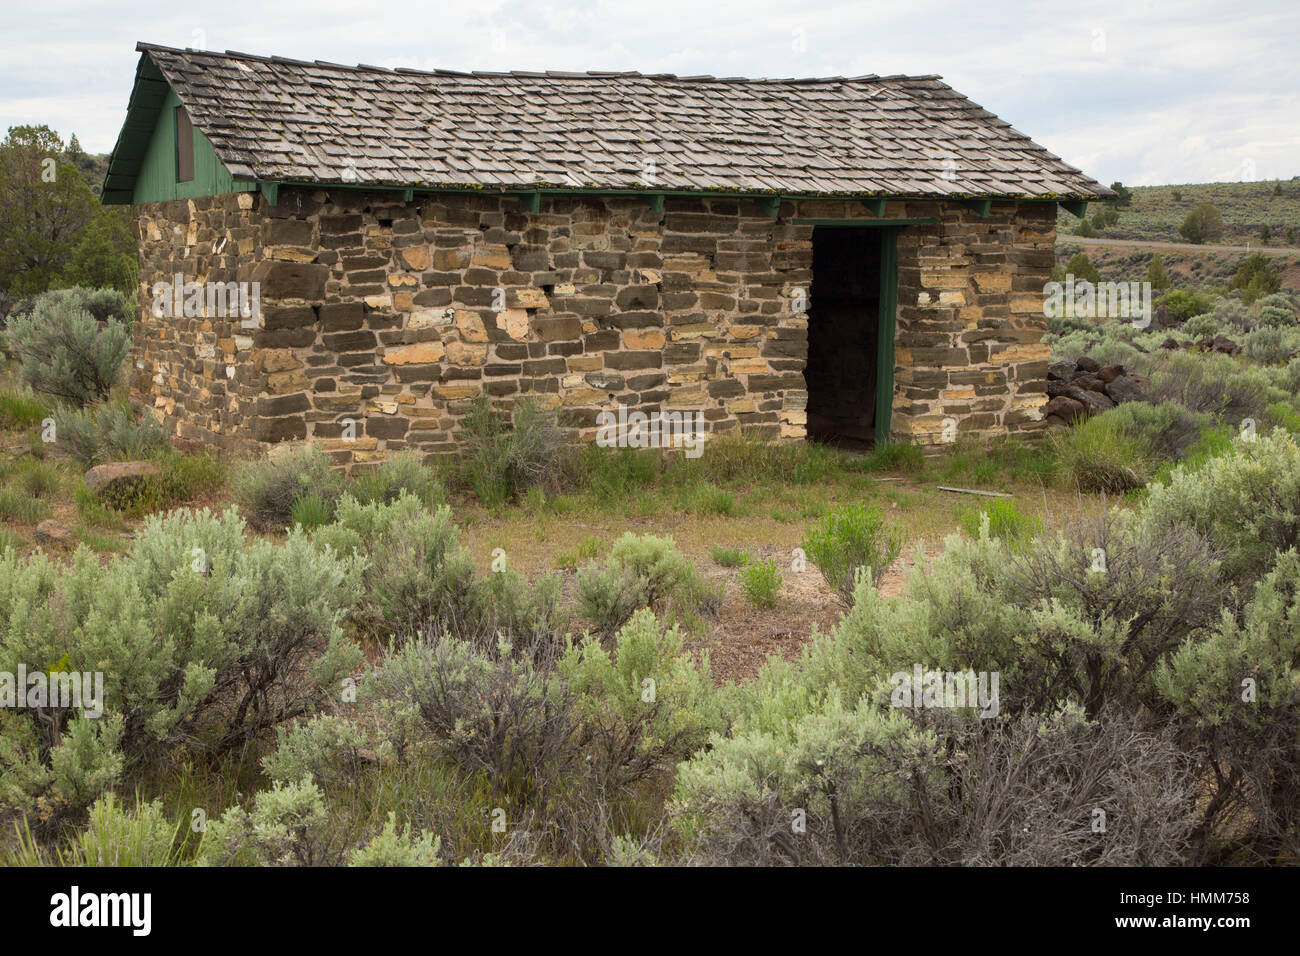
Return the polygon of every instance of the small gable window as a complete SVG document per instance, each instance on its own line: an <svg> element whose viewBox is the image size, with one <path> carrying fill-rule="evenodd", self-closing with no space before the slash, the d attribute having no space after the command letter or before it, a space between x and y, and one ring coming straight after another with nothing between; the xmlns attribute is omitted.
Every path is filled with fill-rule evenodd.
<svg viewBox="0 0 1300 956"><path fill-rule="evenodd" d="M183 106L177 106L175 110L176 156L176 182L191 182L194 178L194 138L190 117Z"/></svg>

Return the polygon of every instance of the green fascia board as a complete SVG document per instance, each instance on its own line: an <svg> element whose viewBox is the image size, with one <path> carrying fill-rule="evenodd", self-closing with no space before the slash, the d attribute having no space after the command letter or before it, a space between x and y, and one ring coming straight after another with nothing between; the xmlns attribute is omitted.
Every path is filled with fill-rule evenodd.
<svg viewBox="0 0 1300 956"><path fill-rule="evenodd" d="M882 234L879 270L880 279L877 347L877 363L875 413L875 446L882 447L890 441L895 371L895 342L898 271L897 242L898 231L891 229Z"/></svg>
<svg viewBox="0 0 1300 956"><path fill-rule="evenodd" d="M796 225L808 225L826 228L872 228L938 224L940 220L935 217L920 217L916 218L880 219L819 219L797 218L790 221Z"/></svg>
<svg viewBox="0 0 1300 956"><path fill-rule="evenodd" d="M1061 202L1062 207L1075 216L1080 219L1085 218L1088 204L1087 200L1067 200Z"/></svg>

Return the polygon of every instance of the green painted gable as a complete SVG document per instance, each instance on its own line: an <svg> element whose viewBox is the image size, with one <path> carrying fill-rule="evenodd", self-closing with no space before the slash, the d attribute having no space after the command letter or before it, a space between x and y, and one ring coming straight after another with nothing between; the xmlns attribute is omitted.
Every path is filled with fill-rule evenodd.
<svg viewBox="0 0 1300 956"><path fill-rule="evenodd" d="M194 160L194 178L186 182L176 182L176 136L175 109L182 104L174 91L169 90L162 104L132 192L132 203L139 203L224 194L239 191L231 175L220 161L206 136L196 127L192 127Z"/></svg>
<svg viewBox="0 0 1300 956"><path fill-rule="evenodd" d="M126 120L110 160L100 200L106 204L142 203L216 195L253 190L255 183L234 179L220 160L205 134L193 125L194 177L190 181L176 182L176 134L175 111L181 101L146 52L141 58Z"/></svg>

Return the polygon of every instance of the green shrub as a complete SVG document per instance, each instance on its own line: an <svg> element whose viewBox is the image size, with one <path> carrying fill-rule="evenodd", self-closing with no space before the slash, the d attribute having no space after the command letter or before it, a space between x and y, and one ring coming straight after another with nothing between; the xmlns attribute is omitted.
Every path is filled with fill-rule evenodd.
<svg viewBox="0 0 1300 956"><path fill-rule="evenodd" d="M515 404L512 417L494 410L484 393L476 399L462 422L461 439L465 447L460 466L463 479L485 505L497 505L517 498L532 486L555 491L560 485L566 452L563 432L557 425L555 412L532 400L521 400Z"/></svg>
<svg viewBox="0 0 1300 956"><path fill-rule="evenodd" d="M769 560L752 564L741 571L741 582L747 597L754 606L761 608L771 608L776 606L782 578L778 571L774 560Z"/></svg>
<svg viewBox="0 0 1300 956"><path fill-rule="evenodd" d="M391 813L382 830L363 847L354 850L350 856L348 865L354 867L420 867L440 865L441 838L427 832L423 837L413 836L409 822L399 829L397 825L395 813Z"/></svg>
<svg viewBox="0 0 1300 956"><path fill-rule="evenodd" d="M373 502L392 503L404 492L415 497L427 507L434 508L446 501L446 492L435 470L422 464L417 453L409 451L401 451L390 456L372 470L354 479L349 486L349 492L359 503L366 504Z"/></svg>
<svg viewBox="0 0 1300 956"><path fill-rule="evenodd" d="M1184 322L1195 316L1211 312L1213 307L1211 301L1205 296L1199 293L1182 290L1174 290L1162 297L1159 303L1169 310L1172 315L1180 321Z"/></svg>
<svg viewBox="0 0 1300 956"><path fill-rule="evenodd" d="M332 508L343 491L343 479L331 466L329 459L320 449L313 445L294 448L285 453L250 464L242 470L232 489L235 498L253 526L262 530L277 530L290 525L293 519L292 511L295 501L307 496L317 496Z"/></svg>
<svg viewBox="0 0 1300 956"><path fill-rule="evenodd" d="M209 822L201 843L198 861L200 865L211 866L257 865L298 866L341 865L347 849L334 839L327 810L320 790L309 777L298 782L284 785L277 783L255 795L252 812L233 806L218 819Z"/></svg>
<svg viewBox="0 0 1300 956"><path fill-rule="evenodd" d="M1234 441L1231 454L1208 459L1195 471L1185 466L1173 469L1167 481L1150 486L1143 518L1158 528L1191 527L1224 551L1224 576L1243 587L1249 587L1268 572L1277 553L1300 546L1300 448L1295 439L1281 430L1252 442Z"/></svg>
<svg viewBox="0 0 1300 956"><path fill-rule="evenodd" d="M580 614L602 634L613 634L627 622L636 610L647 607L662 614L672 603L684 604L687 609L709 601L707 589L703 588L691 563L678 552L672 538L662 538L650 535L638 536L628 531L614 543L603 568L592 564L578 573Z"/></svg>
<svg viewBox="0 0 1300 956"><path fill-rule="evenodd" d="M1200 339L1206 337L1212 337L1218 333L1219 329L1218 323L1214 315L1210 313L1205 313L1192 316L1185 321L1181 328L1182 332L1194 339Z"/></svg>
<svg viewBox="0 0 1300 956"><path fill-rule="evenodd" d="M1243 303L1248 305L1260 298L1277 292L1281 284L1281 276L1273 271L1268 259L1262 254L1257 253L1246 257L1242 260L1229 283L1229 289L1240 290Z"/></svg>
<svg viewBox="0 0 1300 956"><path fill-rule="evenodd" d="M860 570L867 572L874 583L879 581L901 552L903 542L902 533L888 525L878 507L857 503L837 508L809 529L802 546L809 560L817 566L827 584L846 603L851 605L854 599L855 579Z"/></svg>
<svg viewBox="0 0 1300 956"><path fill-rule="evenodd" d="M639 755L654 762L668 755L682 760L706 743L709 733L721 728L723 721L718 698L712 684L707 655L699 666L685 648L679 628L662 626L648 609L639 610L615 635L612 651L591 636L569 646L557 665L575 699L576 708L588 727L607 725L613 717L625 722L624 726L637 729ZM634 765L623 766L624 775ZM624 776L622 784L632 782Z"/></svg>
<svg viewBox="0 0 1300 956"><path fill-rule="evenodd" d="M1110 420L1125 434L1137 441L1139 447L1151 449L1158 460L1180 460L1198 439L1209 423L1209 415L1195 412L1173 402L1166 401L1155 405L1142 402L1126 402L1103 413L1101 417Z"/></svg>
<svg viewBox="0 0 1300 956"><path fill-rule="evenodd" d="M6 331L7 340L20 357L22 380L35 391L83 406L104 398L120 379L124 363L131 348L130 327L110 317L106 324L99 323L91 313L68 297L46 295L38 297L31 314L10 316Z"/></svg>
<svg viewBox="0 0 1300 956"><path fill-rule="evenodd" d="M63 866L107 867L162 867L175 866L180 862L178 850L181 823L168 823L161 801L141 802L137 796L137 807L128 811L118 804L114 794L110 793L100 798L91 808L87 828L75 837L66 853L59 853L59 864Z"/></svg>
<svg viewBox="0 0 1300 956"><path fill-rule="evenodd" d="M750 559L748 554L743 549L728 547L715 546L711 551L712 561L724 567L738 567L747 563Z"/></svg>
<svg viewBox="0 0 1300 956"><path fill-rule="evenodd" d="M964 531L972 537L979 537L983 532L1010 544L1022 545L1041 531L1042 523L1037 517L1020 511L1013 501L1006 499L996 499L982 506L965 510L959 520Z"/></svg>
<svg viewBox="0 0 1300 956"><path fill-rule="evenodd" d="M1242 351L1247 357L1264 364L1280 364L1288 361L1295 350L1293 346L1294 339L1277 326L1262 326L1247 334L1242 344Z"/></svg>
<svg viewBox="0 0 1300 956"><path fill-rule="evenodd" d="M1300 757L1294 745L1300 730L1300 571L1300 557L1292 550L1278 556L1272 570L1255 586L1252 597L1240 618L1226 613L1207 640L1186 643L1161 665L1155 680L1163 696L1176 707L1200 759L1214 771L1203 776L1212 793L1206 795L1204 825L1217 838L1204 850L1203 862L1280 863L1300 833ZM1250 812L1239 818L1230 808L1240 803ZM1218 828L1230 829L1231 835L1216 832Z"/></svg>
<svg viewBox="0 0 1300 956"><path fill-rule="evenodd" d="M1152 464L1139 441L1127 434L1116 419L1101 414L1050 436L1051 447L1058 461L1061 475L1082 491L1117 494L1143 487L1151 475Z"/></svg>
<svg viewBox="0 0 1300 956"><path fill-rule="evenodd" d="M262 540L244 541L242 522L232 510L221 516L183 511L147 519L130 555L105 564L81 548L65 568L40 554L23 561L10 551L0 557L0 669L14 671L19 663L66 661L70 671L100 671L104 676L103 719L73 719L61 743L56 726L42 727L48 759L36 760L31 797L59 791L59 779L90 781L62 799L86 805L113 782L126 757L132 767L182 746L221 754L246 745L280 723L308 712L339 687L342 677L360 662L359 650L344 640L338 621L356 599L361 564L315 551L303 535L292 535L283 547Z"/></svg>
<svg viewBox="0 0 1300 956"><path fill-rule="evenodd" d="M1148 400L1153 402L1172 401L1192 411L1211 415L1216 420L1237 425L1244 417L1258 417L1269 402L1269 379L1263 369L1243 369L1239 362L1226 355L1210 355L1179 352L1162 356L1153 364L1147 389Z"/></svg>
<svg viewBox="0 0 1300 956"><path fill-rule="evenodd" d="M161 425L150 413L138 417L127 401L106 402L87 409L64 408L55 414L55 435L57 444L84 465L89 466L109 461L136 460L148 457L168 445Z"/></svg>
<svg viewBox="0 0 1300 956"><path fill-rule="evenodd" d="M1289 295L1274 292L1258 300L1257 305L1260 326L1290 327L1300 324L1300 309L1293 298Z"/></svg>

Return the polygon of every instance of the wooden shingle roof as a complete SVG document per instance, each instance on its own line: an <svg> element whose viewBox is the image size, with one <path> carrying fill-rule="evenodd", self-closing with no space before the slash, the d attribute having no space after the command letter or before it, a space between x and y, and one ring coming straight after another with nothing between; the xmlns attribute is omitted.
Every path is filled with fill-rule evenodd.
<svg viewBox="0 0 1300 956"><path fill-rule="evenodd" d="M1113 193L932 76L838 77L807 80L692 77L630 73L488 73L428 72L174 49L139 43L142 59L151 60L235 178L269 181L498 190L531 188L638 189L814 195L1084 199L1109 198Z"/></svg>

